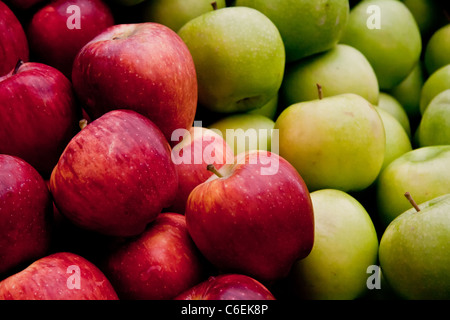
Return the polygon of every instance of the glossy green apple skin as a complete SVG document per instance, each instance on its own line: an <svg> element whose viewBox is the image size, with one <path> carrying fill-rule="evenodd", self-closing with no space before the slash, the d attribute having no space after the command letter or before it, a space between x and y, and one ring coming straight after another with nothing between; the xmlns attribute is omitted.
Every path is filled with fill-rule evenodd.
<svg viewBox="0 0 450 320"><path fill-rule="evenodd" d="M287 66L285 77L281 89L283 100L286 105L290 105L299 102L318 99L317 84L321 84L323 96L327 97L345 93L352 93L357 94L368 100L371 104L378 104L379 89L377 78L372 67L363 54L356 49L347 45L339 44L334 48L326 52L298 61Z"/></svg>
<svg viewBox="0 0 450 320"><path fill-rule="evenodd" d="M436 145L450 145L450 88L438 94L430 103L423 115L418 130L418 135L419 145L422 147Z"/></svg>
<svg viewBox="0 0 450 320"><path fill-rule="evenodd" d="M450 145L444 146L433 146L418 148L404 154L389 164L381 173L378 179L376 189L376 194L379 218L382 224L386 226L399 215L410 208L410 203L404 198L404 192L409 192L413 195L416 202L421 203L450 192L450 155Z"/></svg>
<svg viewBox="0 0 450 320"><path fill-rule="evenodd" d="M222 136L236 155L243 152L253 150L262 150L271 151L271 136L275 123L273 120L262 115L252 114L243 114L237 114L226 117L210 125L209 128L219 130ZM254 144L249 141L242 142L245 137L250 135L253 131L257 138ZM227 129L236 130L234 135L227 134ZM246 131L250 129L251 131Z"/></svg>
<svg viewBox="0 0 450 320"><path fill-rule="evenodd" d="M421 92L420 105L420 109L422 116L429 104L436 95L445 90L450 89L450 63L448 65L441 67L428 77L423 86Z"/></svg>
<svg viewBox="0 0 450 320"><path fill-rule="evenodd" d="M202 14L213 10L210 0L153 0L148 2L143 9L143 17L145 21L157 22L167 26L176 32L186 23ZM216 0L217 8L225 8L225 0Z"/></svg>
<svg viewBox="0 0 450 320"><path fill-rule="evenodd" d="M441 24L445 22L445 17L443 13L442 7L439 5L439 1L431 0L401 0L406 5L413 15L417 23L422 36L426 39L437 29L438 29Z"/></svg>
<svg viewBox="0 0 450 320"><path fill-rule="evenodd" d="M405 131L410 137L411 131L409 118L405 110L398 100L389 94L384 92L380 92L379 98L378 107L386 111L396 118L399 123L401 124Z"/></svg>
<svg viewBox="0 0 450 320"><path fill-rule="evenodd" d="M374 182L380 171L384 159L385 147L385 132L381 118L375 108L366 99L354 94L343 94L318 100L298 103L290 106L283 111L275 122L275 129L278 129L279 141L279 154L287 160L296 168L303 178L311 191L326 188L330 188L345 191L358 191L364 189Z"/></svg>
<svg viewBox="0 0 450 320"><path fill-rule="evenodd" d="M360 2L351 10L348 23L344 33L340 42L353 46L364 54L372 65L377 76L380 89L385 90L390 89L399 84L408 75L419 60L422 48L422 43L420 31L413 16L406 6L401 1L381 0L370 0ZM371 16L369 13L371 8L379 8L380 28L376 29L367 27Z"/></svg>
<svg viewBox="0 0 450 320"><path fill-rule="evenodd" d="M349 4L348 0L323 0L319 1L301 0L236 0L236 6L245 6L254 8L262 12L272 20L280 31L286 47L287 62L295 61L317 53L329 50L335 46L341 37L348 19L349 11Z"/></svg>
<svg viewBox="0 0 450 320"><path fill-rule="evenodd" d="M410 120L415 120L420 119L421 115L420 110L420 99L422 86L424 85L425 79L424 67L423 66L422 61L419 61L408 76L399 84L387 92L391 95L402 105L406 112Z"/></svg>
<svg viewBox="0 0 450 320"><path fill-rule="evenodd" d="M248 112L250 114L258 114L264 116L265 116L270 119L275 120L278 110L279 99L279 95L277 93L271 100L261 107L256 109L254 109Z"/></svg>
<svg viewBox="0 0 450 320"><path fill-rule="evenodd" d="M424 59L426 68L428 73L431 74L440 68L450 63L450 22L436 31L432 36L426 46Z"/></svg>
<svg viewBox="0 0 450 320"><path fill-rule="evenodd" d="M290 275L296 293L302 299L325 300L351 300L360 297L367 291L366 282L368 277L367 270L368 266L377 264L378 240L376 231L370 216L362 205L350 195L342 191L331 189L321 189L310 194L313 205L315 222L315 239L313 249L309 255L294 265Z"/></svg>
<svg viewBox="0 0 450 320"><path fill-rule="evenodd" d="M258 108L264 105L278 93L284 75L285 61L285 49L280 33L274 24L264 15L255 9L243 7L229 7L206 13L186 23L178 32L179 36L183 39L192 54L196 68L199 90L199 104L213 111L226 113L237 112L243 112Z"/></svg>
<svg viewBox="0 0 450 320"><path fill-rule="evenodd" d="M420 211L412 208L403 213L390 223L383 234L380 242L379 253L380 266L387 281L393 290L403 298L411 300L446 299L450 298L450 193L432 199L419 205Z"/></svg>
<svg viewBox="0 0 450 320"><path fill-rule="evenodd" d="M385 168L393 161L402 155L412 150L412 145L408 135L403 127L396 118L386 111L377 107L377 110L382 120L385 129L386 141L386 147L384 161L380 172Z"/></svg>

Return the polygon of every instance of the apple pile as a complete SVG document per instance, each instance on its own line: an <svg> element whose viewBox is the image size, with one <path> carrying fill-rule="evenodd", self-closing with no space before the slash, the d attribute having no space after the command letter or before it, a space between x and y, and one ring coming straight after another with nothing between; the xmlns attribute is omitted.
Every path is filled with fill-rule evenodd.
<svg viewBox="0 0 450 320"><path fill-rule="evenodd" d="M306 1L260 0L1 0L0 13L0 300L259 300L450 299L450 11L437 0Z"/></svg>

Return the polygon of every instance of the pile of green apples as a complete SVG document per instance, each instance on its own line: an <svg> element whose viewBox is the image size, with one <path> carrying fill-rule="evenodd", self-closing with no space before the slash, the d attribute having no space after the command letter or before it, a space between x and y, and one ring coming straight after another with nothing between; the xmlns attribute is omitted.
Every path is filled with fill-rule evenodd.
<svg viewBox="0 0 450 320"><path fill-rule="evenodd" d="M213 11L190 20L177 31L192 53L198 74L199 86L199 103L210 119L209 128L219 130L225 138L227 129L260 130L272 130L266 141L260 141L255 145L236 145L235 138L226 140L236 153L254 148L275 151L295 167L307 184L313 202L315 221L315 240L312 252L293 267L289 279L294 285L294 295L306 299L354 299L360 297L376 297L412 299L450 299L450 25L437 1L402 1L380 0L358 1L300 1L236 0L231 7Z"/></svg>

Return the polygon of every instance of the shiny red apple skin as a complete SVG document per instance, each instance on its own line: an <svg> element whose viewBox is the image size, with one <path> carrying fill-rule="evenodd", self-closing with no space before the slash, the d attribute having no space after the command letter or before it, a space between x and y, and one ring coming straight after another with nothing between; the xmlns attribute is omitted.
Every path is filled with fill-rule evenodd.
<svg viewBox="0 0 450 320"><path fill-rule="evenodd" d="M265 283L270 283L287 276L294 262L307 256L311 251L314 240L314 220L313 209L308 189L302 178L291 164L281 157L273 153L262 151L252 151L236 156L236 165L223 166L220 171L225 174L221 179L215 176L195 188L189 196L185 213L189 233L202 253L211 263L224 272L233 272L245 274ZM278 162L278 166L273 166L272 175L262 174L264 168L269 168L264 164L269 159L273 159L274 163Z"/></svg>
<svg viewBox="0 0 450 320"><path fill-rule="evenodd" d="M223 275L213 276L178 295L174 300L276 300L273 294L260 282L248 276L240 274L221 274Z"/></svg>
<svg viewBox="0 0 450 320"><path fill-rule="evenodd" d="M18 156L30 164L36 169L47 179L69 140L79 131L78 123L80 119L81 112L77 106L71 83L60 71L44 64L32 62L26 62L0 78L0 153Z"/></svg>
<svg viewBox="0 0 450 320"><path fill-rule="evenodd" d="M195 187L208 179L213 173L207 170L207 164L213 164L217 168L221 167L229 161L234 161L234 156L233 151L225 140L220 135L209 129L201 127L192 127L189 132L172 150L172 158L175 162L179 180L177 195L173 205L169 210L179 213L184 214L187 200L190 193Z"/></svg>
<svg viewBox="0 0 450 320"><path fill-rule="evenodd" d="M71 80L72 65L76 55L82 47L100 33L110 26L114 25L114 17L109 7L101 0L57 0L48 3L34 14L27 28L27 34L31 53L35 60L53 66L59 70ZM67 27L68 19L73 15L72 11L67 12L68 7L74 5L80 9L80 28Z"/></svg>
<svg viewBox="0 0 450 320"><path fill-rule="evenodd" d="M91 122L69 142L53 172L50 179L50 189L58 210L71 221L80 227L107 235L123 237L138 235L144 231L147 224L153 221L162 209L171 205L176 193L178 182L176 171L171 159L169 144L157 126L147 118L131 110L114 110Z"/></svg>
<svg viewBox="0 0 450 320"><path fill-rule="evenodd" d="M173 131L180 128L191 129L197 107L197 82L195 66L191 55L186 45L176 33L167 27L156 23L147 22L132 24L121 24L110 27L94 38L82 48L76 57L73 65L72 76L73 85L78 96L89 115L94 119L111 110L118 109L129 109L139 112L153 121L163 132L166 138L172 146L171 137Z"/></svg>
<svg viewBox="0 0 450 320"><path fill-rule="evenodd" d="M0 300L118 300L117 294L109 281L98 267L79 255L67 252L58 252L42 258L34 262L23 270L7 278L0 282ZM72 277L77 276L75 267L79 267L79 288L75 287L76 281Z"/></svg>
<svg viewBox="0 0 450 320"><path fill-rule="evenodd" d="M188 234L184 215L173 213L161 213L140 236L121 245L110 253L106 259L105 268L105 273L111 281L121 299L146 300L168 300L172 299L184 291L198 283L203 279L205 270L204 261Z"/></svg>
<svg viewBox="0 0 450 320"><path fill-rule="evenodd" d="M0 154L0 274L4 274L19 265L44 256L49 247L52 233L52 210L53 206L50 193L47 188L45 181L33 167L21 159L13 156Z"/></svg>
<svg viewBox="0 0 450 320"><path fill-rule="evenodd" d="M9 3L13 6L18 9L24 10L29 9L37 5L46 1L47 0L8 0Z"/></svg>
<svg viewBox="0 0 450 320"><path fill-rule="evenodd" d="M0 1L0 42L1 46L0 55L0 76L4 75L11 71L19 60L28 61L29 57L29 47L26 35L22 25L14 13L4 2Z"/></svg>

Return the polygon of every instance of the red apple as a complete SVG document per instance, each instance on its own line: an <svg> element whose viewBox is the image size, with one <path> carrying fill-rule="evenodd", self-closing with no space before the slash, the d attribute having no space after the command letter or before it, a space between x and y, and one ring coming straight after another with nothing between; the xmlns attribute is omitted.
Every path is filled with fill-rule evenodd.
<svg viewBox="0 0 450 320"><path fill-rule="evenodd" d="M52 214L52 200L44 180L33 167L21 159L13 156L0 154L0 275L19 265L41 257L47 252L50 243Z"/></svg>
<svg viewBox="0 0 450 320"><path fill-rule="evenodd" d="M11 9L4 3L0 0L0 42L1 46L0 55L0 76L1 76L11 71L14 67L19 59L27 62L29 58L29 51L28 42L23 27Z"/></svg>
<svg viewBox="0 0 450 320"><path fill-rule="evenodd" d="M163 209L171 205L177 189L178 181L175 165L171 162L171 150L169 144L160 130L152 121L132 110L113 110L89 124L76 135L68 144L52 173L50 180L50 188L56 205L60 212L75 224L86 229L107 235L124 237L138 235L144 231L148 223L152 222Z"/></svg>
<svg viewBox="0 0 450 320"><path fill-rule="evenodd" d="M107 29L84 46L75 58L72 73L72 78L75 90L88 114L94 119L113 109L130 109L138 112L150 118L162 131L169 142L173 131L179 128L190 129L194 120L197 104L197 83L195 67L192 57L186 45L176 33L169 28L159 24L149 22L136 24L122 24L113 26Z"/></svg>
<svg viewBox="0 0 450 320"><path fill-rule="evenodd" d="M189 232L198 248L211 263L224 272L234 272L249 275L260 281L269 283L287 276L294 262L307 256L312 249L314 237L314 221L312 204L307 187L295 168L283 158L273 153L257 150L237 155L235 165L225 165L216 173L222 177L215 175L194 189L189 196L185 214Z"/></svg>
<svg viewBox="0 0 450 320"><path fill-rule="evenodd" d="M206 168L208 164L213 164L218 169L228 161L234 163L234 155L232 150L222 136L209 129L201 127L193 127L182 136L182 140L172 149L172 159L176 165L179 181L177 195L173 205L169 210L184 214L187 200L190 193L195 187L209 178L213 173Z"/></svg>
<svg viewBox="0 0 450 320"><path fill-rule="evenodd" d="M58 252L42 258L34 262L25 269L7 278L0 282L0 300L118 300L117 294L107 278L96 266L81 256L67 252Z"/></svg>
<svg viewBox="0 0 450 320"><path fill-rule="evenodd" d="M0 153L18 156L33 166L47 179L69 140L79 131L78 123L80 116L80 112L77 106L70 81L60 72L55 68L39 63L30 62L22 64L18 63L12 71L0 78Z"/></svg>
<svg viewBox="0 0 450 320"><path fill-rule="evenodd" d="M70 79L71 75L73 62L76 55L83 46L104 30L114 24L114 18L110 9L102 0L57 0L49 3L40 9L34 14L28 27L27 32L31 53L37 61L50 65L60 70Z"/></svg>
<svg viewBox="0 0 450 320"><path fill-rule="evenodd" d="M240 274L223 274L208 279L185 291L174 299L177 300L275 300L275 298L271 292L260 282L248 276Z"/></svg>
<svg viewBox="0 0 450 320"><path fill-rule="evenodd" d="M184 291L198 283L202 280L204 270L202 257L195 246L187 231L185 219L183 215L175 213L161 213L142 235L121 245L110 253L106 259L105 268L102 268L112 283L121 299L148 300L165 300L172 299Z"/></svg>
<svg viewBox="0 0 450 320"><path fill-rule="evenodd" d="M7 2L9 3L16 8L19 9L23 10L32 8L34 6L48 0L8 0Z"/></svg>

